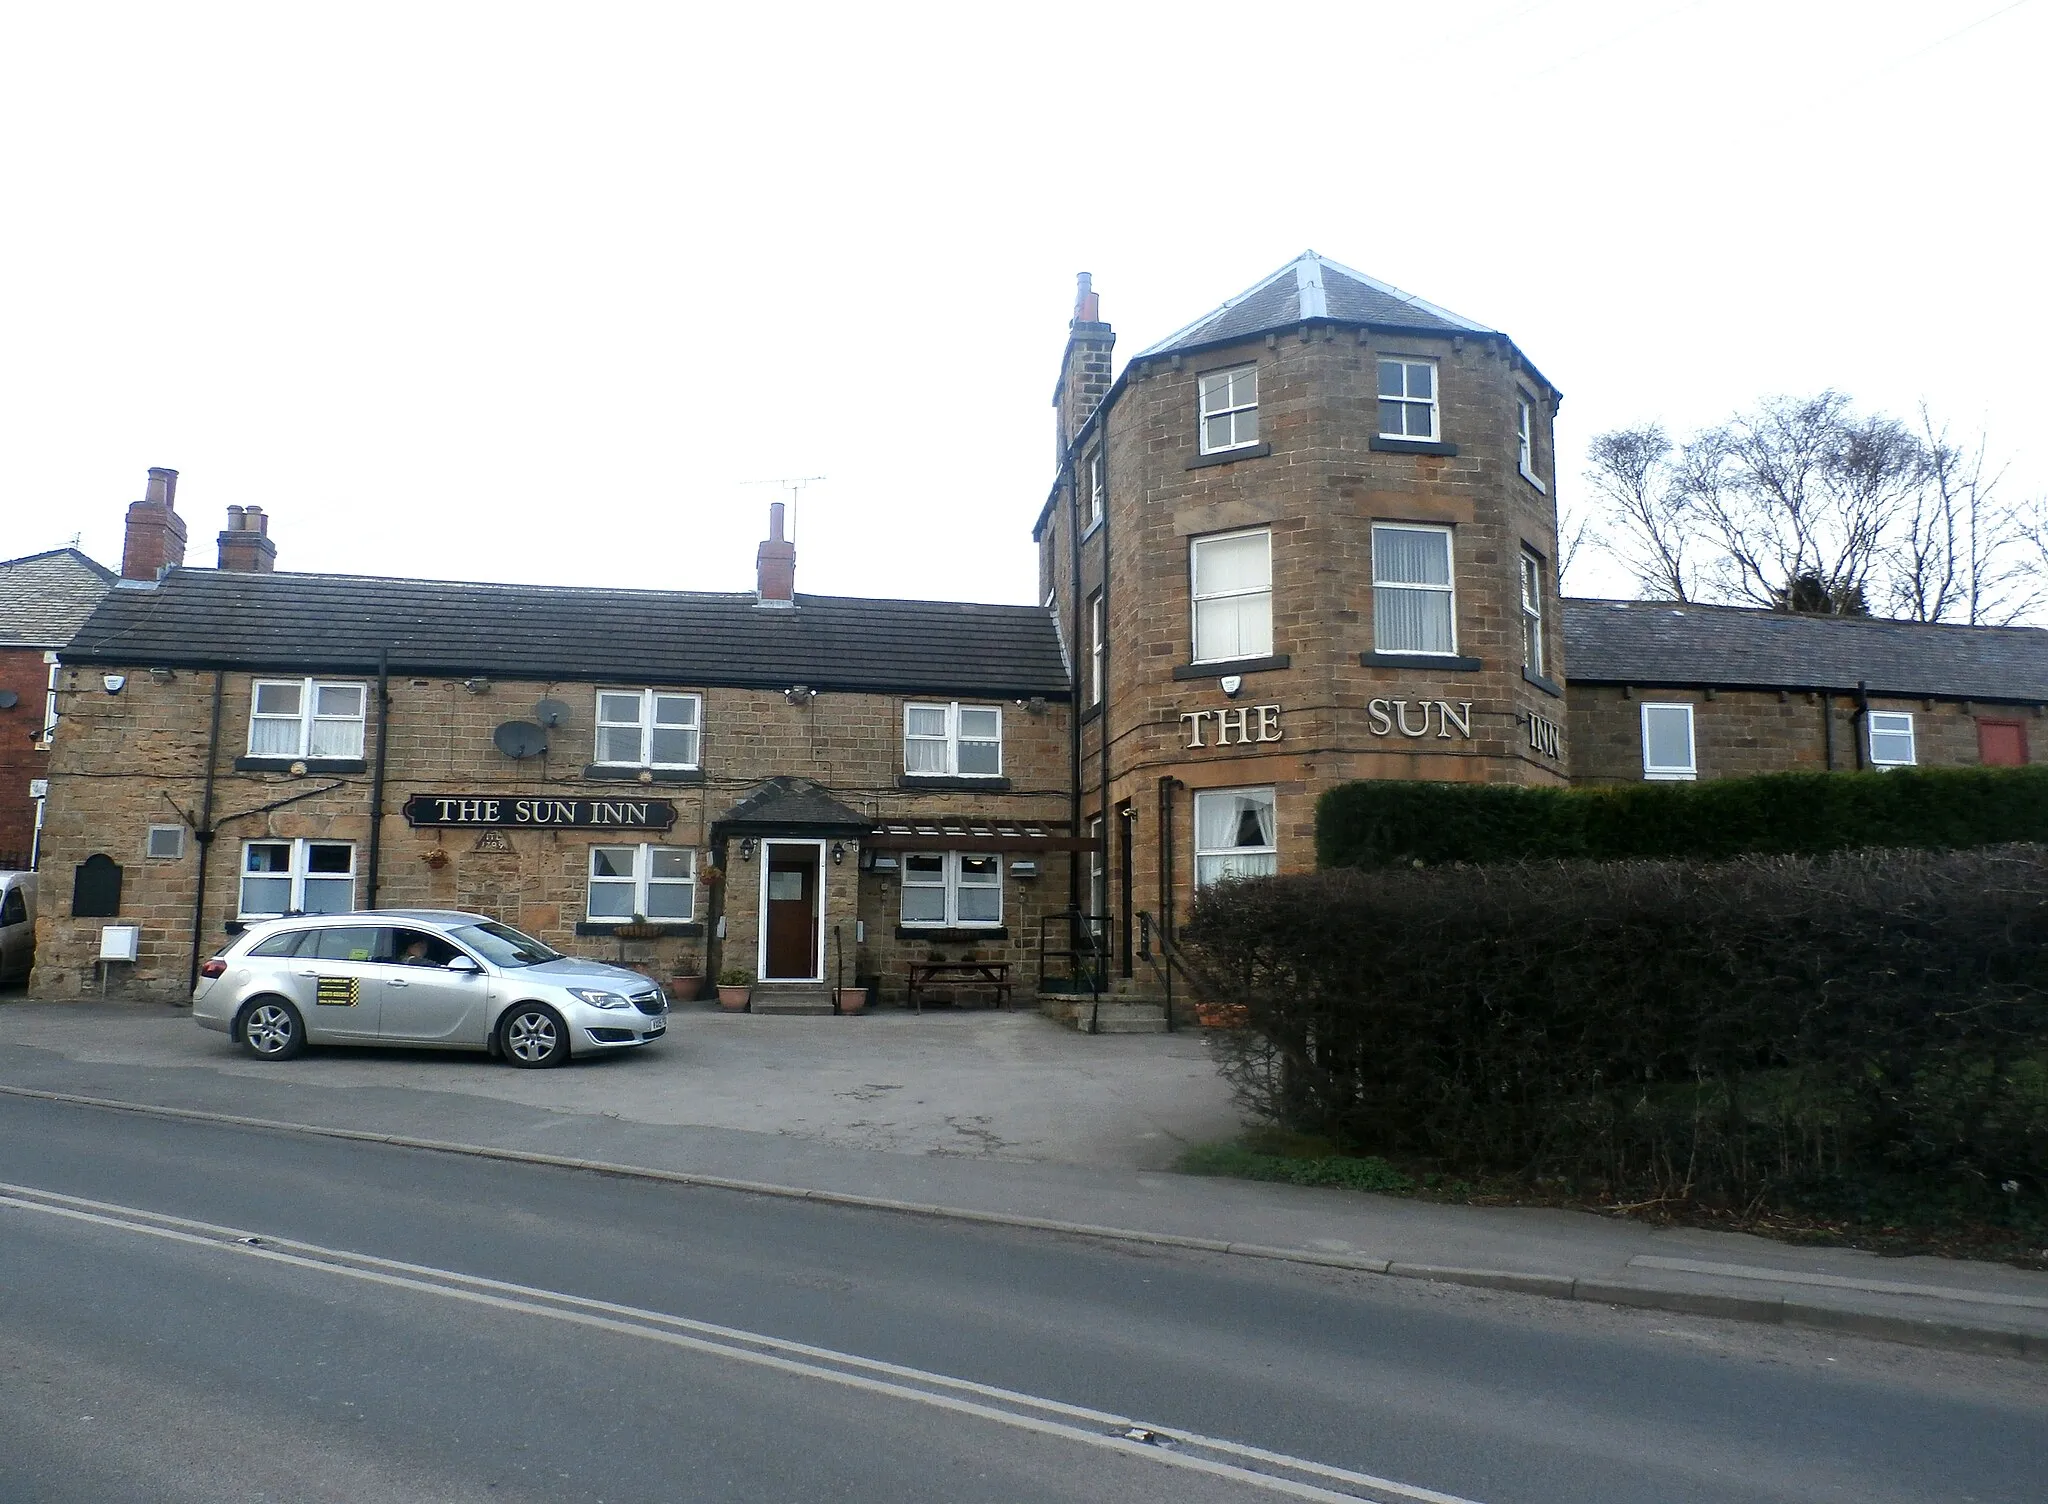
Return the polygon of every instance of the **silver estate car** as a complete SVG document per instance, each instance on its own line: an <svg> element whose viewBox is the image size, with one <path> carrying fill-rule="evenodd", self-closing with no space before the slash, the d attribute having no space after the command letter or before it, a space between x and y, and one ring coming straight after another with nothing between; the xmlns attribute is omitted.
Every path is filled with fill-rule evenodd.
<svg viewBox="0 0 2048 1504"><path fill-rule="evenodd" d="M666 1032L667 1002L659 986L639 973L596 961L567 957L521 932L478 914L439 910L381 910L293 917L256 923L202 966L192 1005L199 1025L225 1033L263 1060L289 1059L309 1043L482 1049L523 1067L553 1066L572 1056L641 1047Z"/></svg>

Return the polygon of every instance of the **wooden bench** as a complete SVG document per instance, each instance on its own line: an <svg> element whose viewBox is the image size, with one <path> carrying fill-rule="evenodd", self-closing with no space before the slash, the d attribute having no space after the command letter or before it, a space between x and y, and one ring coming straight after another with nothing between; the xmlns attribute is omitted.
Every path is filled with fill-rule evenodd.
<svg viewBox="0 0 2048 1504"><path fill-rule="evenodd" d="M917 1011L921 1014L924 990L930 983L940 980L952 981L956 986L987 987L993 990L995 1006L1007 1008L1013 988L1009 978L1009 962L928 961L910 963L908 991L910 1000Z"/></svg>

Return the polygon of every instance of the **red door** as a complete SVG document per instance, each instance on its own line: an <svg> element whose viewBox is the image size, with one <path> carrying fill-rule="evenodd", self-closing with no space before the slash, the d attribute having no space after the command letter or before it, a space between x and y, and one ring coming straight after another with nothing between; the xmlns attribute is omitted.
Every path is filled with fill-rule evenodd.
<svg viewBox="0 0 2048 1504"><path fill-rule="evenodd" d="M2028 762L2025 722L2018 720L1980 719L1977 723L1980 763L1987 766L2021 766Z"/></svg>

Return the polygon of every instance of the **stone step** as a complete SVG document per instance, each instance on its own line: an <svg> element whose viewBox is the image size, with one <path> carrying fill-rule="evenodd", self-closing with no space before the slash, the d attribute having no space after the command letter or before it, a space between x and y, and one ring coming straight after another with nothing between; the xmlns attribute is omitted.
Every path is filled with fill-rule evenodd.
<svg viewBox="0 0 2048 1504"><path fill-rule="evenodd" d="M758 984L751 990L750 1011L757 1014L808 1015L830 1015L836 1012L829 989L821 985L778 985L766 986Z"/></svg>
<svg viewBox="0 0 2048 1504"><path fill-rule="evenodd" d="M1071 1021L1076 1030L1087 1032L1093 1015L1098 1033L1164 1033L1167 1027L1163 1002L1148 1002L1125 1000L1112 1001L1106 997L1097 1010L1088 1000L1075 1007Z"/></svg>

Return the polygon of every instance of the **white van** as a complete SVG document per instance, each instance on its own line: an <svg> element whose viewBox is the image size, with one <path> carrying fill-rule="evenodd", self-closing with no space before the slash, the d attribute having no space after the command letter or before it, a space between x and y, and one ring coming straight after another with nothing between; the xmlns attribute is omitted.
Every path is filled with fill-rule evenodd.
<svg viewBox="0 0 2048 1504"><path fill-rule="evenodd" d="M0 985L26 985L33 962L35 945L36 875L32 872L0 871Z"/></svg>

